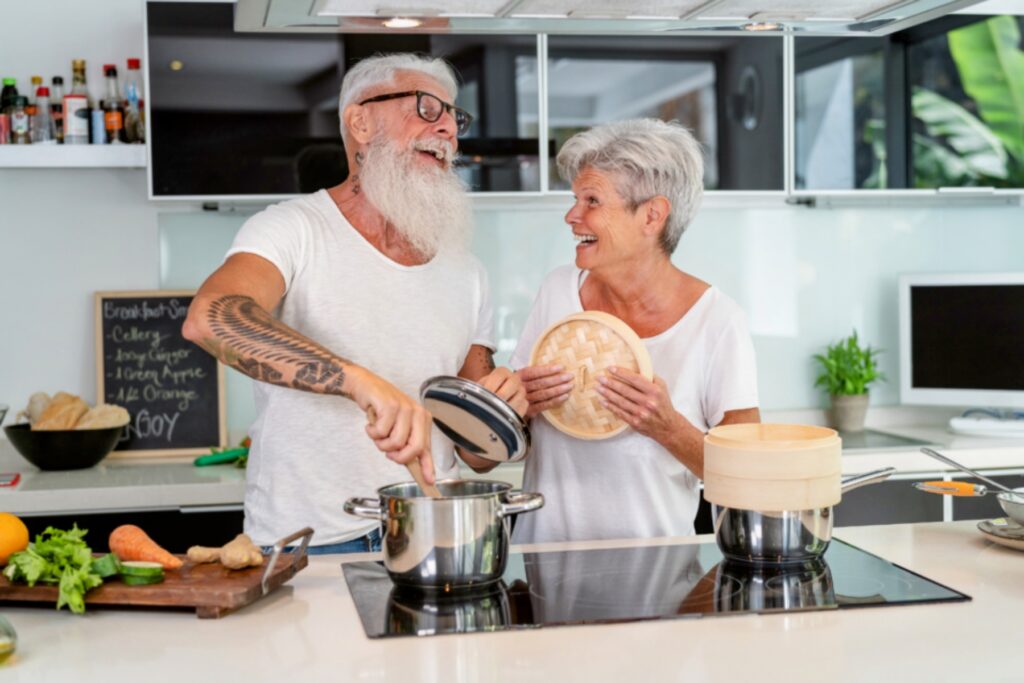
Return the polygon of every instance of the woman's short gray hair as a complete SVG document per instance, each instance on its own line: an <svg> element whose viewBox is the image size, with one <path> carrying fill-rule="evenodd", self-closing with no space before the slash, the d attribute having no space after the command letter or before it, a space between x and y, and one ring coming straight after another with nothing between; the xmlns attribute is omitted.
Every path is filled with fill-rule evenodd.
<svg viewBox="0 0 1024 683"><path fill-rule="evenodd" d="M658 195L668 198L671 209L660 238L661 247L668 255L674 251L682 234L692 220L698 208L703 191L703 155L700 145L691 133L677 122L666 122L655 119L634 119L600 125L571 137L557 155L558 170L563 179L572 182L583 169L587 167L614 175L616 188L633 212L644 202Z"/></svg>
<svg viewBox="0 0 1024 683"><path fill-rule="evenodd" d="M457 79L453 69L444 59L427 57L410 53L376 54L363 60L348 70L343 79L339 97L339 113L343 138L345 134L343 112L348 105L363 98L369 91L394 82L396 73L400 71L413 71L423 73L438 81L453 102L457 93Z"/></svg>

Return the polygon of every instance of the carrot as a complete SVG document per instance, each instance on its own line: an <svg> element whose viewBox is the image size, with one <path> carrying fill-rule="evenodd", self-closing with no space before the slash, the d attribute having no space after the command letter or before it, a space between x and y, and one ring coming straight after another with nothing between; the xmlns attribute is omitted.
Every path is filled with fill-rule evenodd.
<svg viewBox="0 0 1024 683"><path fill-rule="evenodd" d="M109 548L122 561L147 561L160 563L165 569L177 569L183 565L183 561L170 553L155 542L140 528L134 525L121 525L112 531L109 540Z"/></svg>

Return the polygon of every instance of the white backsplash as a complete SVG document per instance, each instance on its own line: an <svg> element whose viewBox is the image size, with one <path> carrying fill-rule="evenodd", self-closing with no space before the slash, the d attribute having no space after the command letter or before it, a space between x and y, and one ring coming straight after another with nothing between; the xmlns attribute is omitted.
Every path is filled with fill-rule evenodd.
<svg viewBox="0 0 1024 683"><path fill-rule="evenodd" d="M873 389L873 405L898 404L897 280L900 274L927 272L992 272L1024 269L1024 209L1000 207L870 208L812 209L785 206L777 208L705 208L682 239L673 260L683 269L715 285L738 301L747 314L757 354L762 409L772 411L820 407L826 400L813 386L815 370L811 355L856 328L864 341L883 350L879 363L890 379ZM473 248L490 272L499 347L498 362L507 361L543 276L553 268L572 259L574 245L560 209L480 209ZM160 213L160 286L165 287L196 287L218 264L246 215L240 213ZM229 425L243 429L252 412L248 380L232 371L228 384Z"/></svg>

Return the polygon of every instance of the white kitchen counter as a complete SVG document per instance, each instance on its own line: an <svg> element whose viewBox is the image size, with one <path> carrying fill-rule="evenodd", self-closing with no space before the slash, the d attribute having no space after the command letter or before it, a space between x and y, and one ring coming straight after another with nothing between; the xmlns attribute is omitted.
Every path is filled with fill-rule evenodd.
<svg viewBox="0 0 1024 683"><path fill-rule="evenodd" d="M1024 652L1017 640L1019 615L1024 613L1024 553L989 544L976 530L973 522L843 528L836 536L974 597L972 602L846 609L794 614L748 615L414 638L367 640L344 581L337 556L319 556L286 586L265 600L219 620L201 620L187 613L97 610L80 617L43 608L2 609L19 633L17 661L0 671L4 683L158 681L316 681L437 682L666 681L922 681L959 680L1016 681L1024 678ZM622 546L625 542L548 545L544 549ZM710 537L633 542L639 544L709 542ZM366 560L372 555L350 555L347 560Z"/></svg>
<svg viewBox="0 0 1024 683"><path fill-rule="evenodd" d="M95 468L63 472L42 472L23 459L6 440L0 438L0 472L22 472L22 482L15 488L0 488L0 510L26 515L62 514L166 510L188 508L241 509L245 485L245 471L230 465L197 468L191 465L191 458L161 461L106 459ZM952 434L930 414L920 421L894 422L883 408L874 412L881 420L868 426L879 430L936 444L939 450L975 469L998 470L1024 469L1024 440L969 437ZM842 467L844 475L858 474L891 466L897 469L897 477L930 476L937 478L958 472L923 454L914 446L904 450L858 451L844 452ZM474 475L468 467L463 467L463 476L505 481L519 487L522 480L522 463L500 465L485 475ZM765 421L813 424L822 422L821 410L765 414ZM891 408L900 420L914 412ZM408 479L403 473L396 471L396 482Z"/></svg>
<svg viewBox="0 0 1024 683"><path fill-rule="evenodd" d="M42 471L24 460L6 440L0 439L0 472L21 472L21 479L17 486L0 488L0 510L26 516L74 514L214 508L233 506L241 509L245 485L245 470L232 466L194 467L189 459L154 462L109 458L92 468L64 471Z"/></svg>

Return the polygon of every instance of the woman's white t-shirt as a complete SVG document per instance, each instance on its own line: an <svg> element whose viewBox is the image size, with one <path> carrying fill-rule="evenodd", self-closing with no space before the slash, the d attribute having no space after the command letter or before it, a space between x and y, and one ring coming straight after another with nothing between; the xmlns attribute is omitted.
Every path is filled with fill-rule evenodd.
<svg viewBox="0 0 1024 683"><path fill-rule="evenodd" d="M515 543L692 535L699 498L697 477L657 442L630 429L606 440L581 441L557 430L541 415L531 421L533 444L525 466L523 489L544 494L545 507L518 517L513 537ZM642 340L652 359L654 373L666 382L675 410L703 432L720 423L726 411L758 407L758 400L754 351L743 312L732 299L711 286L674 326L655 336ZM550 326L569 315L583 311L578 291L586 274L573 266L562 266L546 276L510 362L515 370L529 365L530 353L538 337Z"/></svg>

